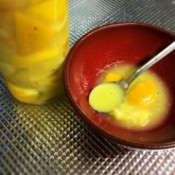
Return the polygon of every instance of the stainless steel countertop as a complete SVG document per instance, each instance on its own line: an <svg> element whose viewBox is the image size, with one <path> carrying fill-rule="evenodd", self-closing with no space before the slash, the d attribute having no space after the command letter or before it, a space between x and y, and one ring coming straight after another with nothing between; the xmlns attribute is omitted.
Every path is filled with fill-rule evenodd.
<svg viewBox="0 0 175 175"><path fill-rule="evenodd" d="M35 106L23 104L16 101L10 96L1 77L0 79L0 174L37 174L84 175L100 175L104 174L126 175L145 175L150 174L169 175L175 173L175 149L161 150L157 151L139 150L129 149L113 143L95 134L76 114L67 97L57 98L46 105L40 106ZM69 0L70 32L70 37L71 47L84 34L94 28L106 24L117 22L144 22L159 26L167 30L175 33L175 0Z"/></svg>

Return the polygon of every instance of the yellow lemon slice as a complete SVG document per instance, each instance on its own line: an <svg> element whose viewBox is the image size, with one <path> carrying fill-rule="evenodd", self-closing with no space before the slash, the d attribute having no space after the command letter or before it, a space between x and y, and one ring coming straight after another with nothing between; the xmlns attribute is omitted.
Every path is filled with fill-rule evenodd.
<svg viewBox="0 0 175 175"><path fill-rule="evenodd" d="M114 73L108 73L105 77L103 81L104 82L111 82L120 81L122 79L122 75Z"/></svg>
<svg viewBox="0 0 175 175"><path fill-rule="evenodd" d="M136 84L128 91L127 98L128 102L134 105L140 106L141 107L145 107L152 104L155 100L157 95L157 90L155 84L154 85L153 81L149 80L143 80L141 81Z"/></svg>
<svg viewBox="0 0 175 175"><path fill-rule="evenodd" d="M20 54L15 54L9 58L9 64L13 65L15 68L19 68L28 67L35 64L41 63L50 59L57 57L57 55L62 51L57 47L48 47L48 48L41 50L33 54L28 55L24 56L18 55Z"/></svg>
<svg viewBox="0 0 175 175"><path fill-rule="evenodd" d="M0 8L6 8L15 9L20 7L24 7L25 6L26 7L28 5L40 2L41 1L43 0L0 0Z"/></svg>
<svg viewBox="0 0 175 175"><path fill-rule="evenodd" d="M0 3L0 8L10 8L11 9L24 6L28 4L29 2L26 0L12 0L14 1L10 0L1 0Z"/></svg>
<svg viewBox="0 0 175 175"><path fill-rule="evenodd" d="M68 12L68 1L66 0L44 0L46 1L42 1L42 2L35 5L30 6L27 10L28 13L45 20L51 23L57 22L59 20L63 19Z"/></svg>
<svg viewBox="0 0 175 175"><path fill-rule="evenodd" d="M15 28L16 34L17 47L20 55L26 55L34 53L48 46L53 40L55 33L55 31L51 28L44 24L22 13L18 12L16 12L15 15L15 20L16 30Z"/></svg>
<svg viewBox="0 0 175 175"><path fill-rule="evenodd" d="M7 82L7 86L13 96L20 101L28 103L34 103L38 100L39 96L39 92L35 89L25 88L17 86L16 85L9 82Z"/></svg>
<svg viewBox="0 0 175 175"><path fill-rule="evenodd" d="M50 59L48 60L38 64L35 64L31 66L19 69L16 69L15 73L14 71L12 78L11 76L11 81L15 82L22 85L30 85L31 87L35 87L35 85L40 83L41 80L41 83L43 79L47 79L53 74L60 69L61 69L62 65L62 60L64 59L59 59L59 57L54 57L56 58Z"/></svg>

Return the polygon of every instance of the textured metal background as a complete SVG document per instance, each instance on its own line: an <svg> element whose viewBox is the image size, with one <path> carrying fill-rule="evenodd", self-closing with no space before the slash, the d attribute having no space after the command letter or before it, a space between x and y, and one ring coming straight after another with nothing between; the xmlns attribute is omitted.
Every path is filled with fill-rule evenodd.
<svg viewBox="0 0 175 175"><path fill-rule="evenodd" d="M56 99L47 105L39 106L33 106L19 103L10 96L2 79L0 77L0 174L36 174L85 175L99 175L103 174L128 175L153 175L157 174L162 175L169 175L175 174L175 149L159 151L154 151L132 150L113 144L107 140L95 135L81 119L76 115L67 98ZM95 27L110 23L129 21L150 23L161 27L175 33L175 0L69 0L70 14L70 26L71 46L84 34Z"/></svg>

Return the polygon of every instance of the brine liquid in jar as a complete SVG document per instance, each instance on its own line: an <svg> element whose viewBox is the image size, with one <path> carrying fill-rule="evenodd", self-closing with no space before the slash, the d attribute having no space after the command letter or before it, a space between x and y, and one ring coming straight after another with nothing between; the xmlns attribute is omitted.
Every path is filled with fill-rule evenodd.
<svg viewBox="0 0 175 175"><path fill-rule="evenodd" d="M0 72L4 79L11 94L19 101L32 104L41 104L45 103L50 99L62 93L63 91L63 64L69 50L69 37L68 14L68 0L0 0Z"/></svg>

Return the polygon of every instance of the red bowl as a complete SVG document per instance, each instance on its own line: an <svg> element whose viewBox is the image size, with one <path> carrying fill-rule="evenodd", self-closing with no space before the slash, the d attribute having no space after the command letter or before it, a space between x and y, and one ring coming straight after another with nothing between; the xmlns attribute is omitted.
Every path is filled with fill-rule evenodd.
<svg viewBox="0 0 175 175"><path fill-rule="evenodd" d="M161 77L167 86L172 97L170 111L166 122L160 127L154 130L145 132L134 132L119 128L106 118L92 110L88 102L89 91L93 88L96 80L101 71L108 66L112 64L132 63L137 65L144 62L150 58L175 40L175 35L158 27L147 24L139 23L119 23L115 24L107 25L93 30L82 37L74 46L71 50L66 60L64 72L65 86L68 96L79 116L83 118L89 125L102 135L120 144L131 147L149 149L157 149L170 148L175 146L175 70L175 52L170 53L166 58L154 65L151 69Z"/></svg>

